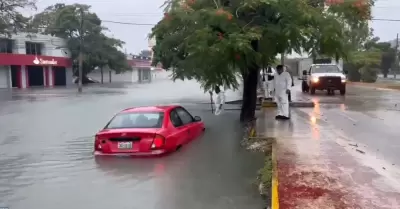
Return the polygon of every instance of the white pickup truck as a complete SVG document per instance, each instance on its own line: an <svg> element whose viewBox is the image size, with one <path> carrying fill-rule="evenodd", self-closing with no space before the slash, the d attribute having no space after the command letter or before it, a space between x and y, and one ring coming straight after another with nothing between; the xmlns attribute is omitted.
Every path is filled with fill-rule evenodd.
<svg viewBox="0 0 400 209"><path fill-rule="evenodd" d="M339 90L341 95L346 95L346 77L345 75L336 64L312 64L308 70L303 70L302 87L302 92L308 92L311 94L315 94L316 90L327 90L329 94L334 94L334 90Z"/></svg>

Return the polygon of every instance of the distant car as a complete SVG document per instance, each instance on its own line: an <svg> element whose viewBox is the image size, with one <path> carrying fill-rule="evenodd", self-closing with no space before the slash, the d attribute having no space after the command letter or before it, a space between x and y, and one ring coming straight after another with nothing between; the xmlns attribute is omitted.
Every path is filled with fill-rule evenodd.
<svg viewBox="0 0 400 209"><path fill-rule="evenodd" d="M316 90L327 90L329 94L333 94L335 90L339 90L341 95L346 95L346 77L345 75L336 64L312 64L309 70L303 71L303 75L302 90L304 92L308 92L311 94L315 94Z"/></svg>
<svg viewBox="0 0 400 209"><path fill-rule="evenodd" d="M103 129L96 134L94 145L94 155L122 155L143 156L160 155L175 151L187 143L195 139L201 135L205 129L204 124L199 116L192 116L184 107L174 105L168 106L156 106L129 108L117 113L107 124Z"/></svg>
<svg viewBox="0 0 400 209"><path fill-rule="evenodd" d="M86 76L82 79L83 83L81 84L87 84L96 83L100 83L100 81L98 81L92 78ZM74 78L73 76L73 83L77 84L79 82L79 78L75 76Z"/></svg>

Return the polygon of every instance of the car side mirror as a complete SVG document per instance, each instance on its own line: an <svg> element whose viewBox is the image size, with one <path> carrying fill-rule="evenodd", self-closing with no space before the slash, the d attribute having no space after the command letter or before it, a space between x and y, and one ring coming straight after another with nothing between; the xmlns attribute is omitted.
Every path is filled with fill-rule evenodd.
<svg viewBox="0 0 400 209"><path fill-rule="evenodd" d="M346 76L348 74L348 70L343 70L343 72Z"/></svg>
<svg viewBox="0 0 400 209"><path fill-rule="evenodd" d="M197 116L195 116L194 119L195 122L200 122L202 120L201 117Z"/></svg>

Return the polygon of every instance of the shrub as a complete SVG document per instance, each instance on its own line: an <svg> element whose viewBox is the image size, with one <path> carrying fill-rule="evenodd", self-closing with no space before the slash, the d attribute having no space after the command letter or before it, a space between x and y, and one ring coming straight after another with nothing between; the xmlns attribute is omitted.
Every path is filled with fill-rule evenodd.
<svg viewBox="0 0 400 209"><path fill-rule="evenodd" d="M366 66L361 68L360 68L359 72L360 70L361 79L363 82L372 83L376 82L378 73L378 69L371 67Z"/></svg>

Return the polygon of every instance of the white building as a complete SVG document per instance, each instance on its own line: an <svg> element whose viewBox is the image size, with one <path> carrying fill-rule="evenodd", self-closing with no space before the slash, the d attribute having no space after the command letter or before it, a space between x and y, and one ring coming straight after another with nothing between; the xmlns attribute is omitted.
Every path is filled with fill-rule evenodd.
<svg viewBox="0 0 400 209"><path fill-rule="evenodd" d="M72 85L72 62L70 59L70 53L66 50L64 40L59 38L41 34L19 33L13 35L10 37L0 36L0 88L26 88L34 86L45 86L47 87Z"/></svg>

